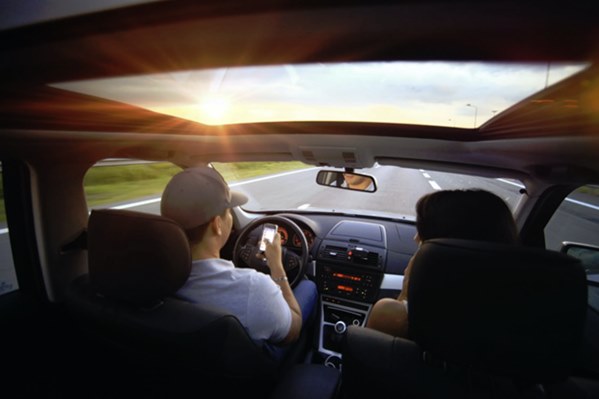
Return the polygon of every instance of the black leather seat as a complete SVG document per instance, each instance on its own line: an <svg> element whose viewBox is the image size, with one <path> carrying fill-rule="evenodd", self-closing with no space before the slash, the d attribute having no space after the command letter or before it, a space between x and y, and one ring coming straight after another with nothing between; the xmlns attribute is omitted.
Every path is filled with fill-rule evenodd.
<svg viewBox="0 0 599 399"><path fill-rule="evenodd" d="M342 394L344 398L380 397L427 398L465 397L480 398L561 397L590 397L571 376L577 364L583 333L587 303L586 276L578 260L553 251L482 242L450 239L435 239L424 243L415 257L409 285L409 339L398 338L366 328L350 327L343 345Z"/></svg>
<svg viewBox="0 0 599 399"><path fill-rule="evenodd" d="M95 210L90 214L87 236L89 273L78 278L70 287L66 304L89 340L89 346L98 349L92 354L84 351L83 357L89 357L87 367L102 375L102 384L109 384L112 379L122 379L118 383L125 382L138 395L144 386L155 396L156 390L165 388L164 396L171 396L179 387L181 393L189 389L202 391L216 389L220 394L241 393L266 393L288 364L277 364L247 333L236 317L223 310L188 303L171 297L185 282L191 270L190 247L183 231L174 221L160 216L123 210ZM291 365L294 360L291 354L285 361ZM110 371L110 379L104 375Z"/></svg>

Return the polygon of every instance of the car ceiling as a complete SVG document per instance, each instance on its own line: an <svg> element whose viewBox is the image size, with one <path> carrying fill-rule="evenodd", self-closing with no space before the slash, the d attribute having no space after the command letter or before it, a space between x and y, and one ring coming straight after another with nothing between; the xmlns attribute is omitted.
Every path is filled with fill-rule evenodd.
<svg viewBox="0 0 599 399"><path fill-rule="evenodd" d="M222 126L208 126L125 104L48 87L51 82L225 66L381 60L580 61L595 63L599 60L599 26L596 22L597 5L575 1L557 6L515 2L381 1L365 5L357 1L224 1L218 2L160 1L56 20L1 31L0 94L0 132L14 140L14 151L18 151L19 138L44 141L54 136L62 147L71 139L101 140L110 137L125 137L119 133L143 135L165 151L182 152L176 162L189 165L195 157L211 160L277 158L348 166L341 148L326 153L328 147L339 147L339 134L354 136L351 147L364 162L349 166L367 166L377 159L398 163L430 158L453 164L474 164L547 176L553 173L539 167L549 153L555 156L553 167L562 170L564 164L599 171L595 159L599 122L599 74L596 65L513 106L477 129L385 124L316 122L264 123ZM134 144L137 136L103 152L96 149L95 157L113 154L152 156ZM540 148L536 137L554 136L557 142L545 141ZM493 157L483 156L491 146L484 141L493 141ZM322 152L322 158L309 159L310 149L313 155ZM178 143L164 139L165 134L179 139ZM563 137L571 138L566 149Z"/></svg>

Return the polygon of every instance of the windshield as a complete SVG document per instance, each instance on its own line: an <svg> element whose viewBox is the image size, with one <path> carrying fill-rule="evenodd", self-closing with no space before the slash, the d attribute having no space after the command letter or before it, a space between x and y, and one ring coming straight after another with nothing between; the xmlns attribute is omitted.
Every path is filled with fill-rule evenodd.
<svg viewBox="0 0 599 399"><path fill-rule="evenodd" d="M513 211L522 195L518 191L525 186L521 182L511 179L499 178L495 179L426 170L377 165L372 168L359 169L355 172L371 175L376 179L377 191L373 193L347 190L319 185L316 182L317 172L322 169L297 162L265 163L250 163L212 164L215 168L221 172L233 190L244 192L250 199L243 209L252 212L277 211L318 211L375 216L398 219L415 220L415 204L420 197L429 192L444 189L455 189L478 188L493 192L506 201Z"/></svg>

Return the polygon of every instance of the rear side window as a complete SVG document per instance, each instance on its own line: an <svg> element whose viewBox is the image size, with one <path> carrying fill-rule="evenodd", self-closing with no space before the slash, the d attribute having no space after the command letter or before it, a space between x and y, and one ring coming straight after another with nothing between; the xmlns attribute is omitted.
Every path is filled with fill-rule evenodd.
<svg viewBox="0 0 599 399"><path fill-rule="evenodd" d="M9 230L7 224L4 197L4 183L3 174L0 173L0 295L2 295L17 290L18 286L9 236ZM2 170L2 164L0 160L0 171Z"/></svg>

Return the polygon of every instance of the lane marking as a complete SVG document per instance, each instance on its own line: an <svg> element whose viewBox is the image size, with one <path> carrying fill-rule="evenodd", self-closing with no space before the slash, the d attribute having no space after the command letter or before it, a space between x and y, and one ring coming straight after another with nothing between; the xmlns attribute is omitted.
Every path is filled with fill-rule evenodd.
<svg viewBox="0 0 599 399"><path fill-rule="evenodd" d="M303 204L297 207L298 210L302 210L306 209L310 207L310 204L308 203L304 204Z"/></svg>
<svg viewBox="0 0 599 399"><path fill-rule="evenodd" d="M581 206L582 206L590 208L594 210L599 210L599 206L597 206L583 202L576 200L568 198L567 198L564 200Z"/></svg>
<svg viewBox="0 0 599 399"><path fill-rule="evenodd" d="M418 169L427 180L434 190L441 190L441 187L433 180L431 180L431 176L424 170L422 169Z"/></svg>
<svg viewBox="0 0 599 399"><path fill-rule="evenodd" d="M429 184L433 187L433 189L437 190L441 190L441 188L436 182L432 180L428 180Z"/></svg>
<svg viewBox="0 0 599 399"><path fill-rule="evenodd" d="M264 180L266 180L270 178L274 178L283 176L315 169L316 168L308 168L310 169L305 169L287 172L276 174L241 182L229 184L230 187L232 187ZM116 206L110 208L112 209L124 209L151 204L153 203L160 202L161 196L156 198L150 199L132 203L120 205Z"/></svg>
<svg viewBox="0 0 599 399"><path fill-rule="evenodd" d="M159 197L151 199L136 202L132 203L115 206L110 208L111 209L125 209L133 207L145 205L153 203L160 202L161 198L162 197Z"/></svg>
<svg viewBox="0 0 599 399"><path fill-rule="evenodd" d="M496 180L521 188L525 188L525 186L521 184L511 181L501 178L497 178Z"/></svg>
<svg viewBox="0 0 599 399"><path fill-rule="evenodd" d="M567 197L565 201L579 205L585 207L595 210L599 210L599 206L594 205L580 201L572 199ZM521 188L525 188L525 186L521 184L515 182L500 178L499 178L495 180L497 180L502 182L508 184Z"/></svg>
<svg viewBox="0 0 599 399"><path fill-rule="evenodd" d="M9 229L8 231L8 228L2 228L4 229L0 229L0 234L4 234L8 233Z"/></svg>

